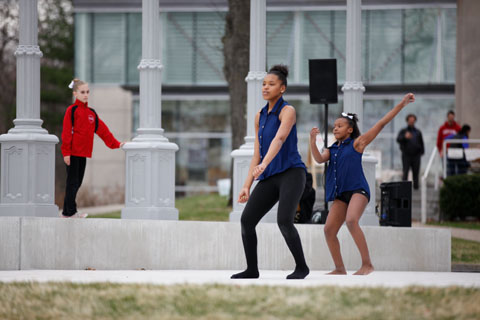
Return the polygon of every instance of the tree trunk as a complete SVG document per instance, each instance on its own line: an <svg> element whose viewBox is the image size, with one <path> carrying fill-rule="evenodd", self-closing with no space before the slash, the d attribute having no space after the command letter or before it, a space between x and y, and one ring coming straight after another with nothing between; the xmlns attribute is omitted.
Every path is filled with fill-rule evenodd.
<svg viewBox="0 0 480 320"><path fill-rule="evenodd" d="M249 51L250 29L250 0L229 0L229 10L226 16L225 33L223 40L224 66L223 71L228 85L230 100L230 107L232 138L232 150L238 149L244 142L244 138L246 134L246 114L247 92L247 84L245 80L249 70ZM232 189L231 187L229 204L232 203ZM233 178L233 158L230 177Z"/></svg>

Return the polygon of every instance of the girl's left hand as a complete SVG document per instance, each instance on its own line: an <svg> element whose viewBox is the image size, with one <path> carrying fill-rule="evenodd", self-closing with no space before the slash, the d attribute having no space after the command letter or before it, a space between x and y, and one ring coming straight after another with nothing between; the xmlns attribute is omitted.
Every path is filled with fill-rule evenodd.
<svg viewBox="0 0 480 320"><path fill-rule="evenodd" d="M121 142L120 144L120 148L122 148L125 144L125 142Z"/></svg>
<svg viewBox="0 0 480 320"><path fill-rule="evenodd" d="M256 180L262 173L263 173L266 168L266 165L262 163L260 163L260 164L255 167L254 167L253 171L253 175Z"/></svg>

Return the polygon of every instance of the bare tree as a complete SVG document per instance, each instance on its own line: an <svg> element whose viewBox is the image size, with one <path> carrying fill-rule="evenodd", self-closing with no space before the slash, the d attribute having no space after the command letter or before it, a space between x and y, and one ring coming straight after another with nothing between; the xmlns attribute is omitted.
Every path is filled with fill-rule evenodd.
<svg viewBox="0 0 480 320"><path fill-rule="evenodd" d="M230 100L232 140L232 150L238 149L243 142L246 134L246 117L247 85L245 79L249 70L249 50L250 28L250 0L228 0L229 10L226 16L225 33L223 40L224 66L223 71L228 85ZM231 193L229 203L233 202ZM231 177L233 174L233 170L231 170ZM231 168L233 169L233 163Z"/></svg>

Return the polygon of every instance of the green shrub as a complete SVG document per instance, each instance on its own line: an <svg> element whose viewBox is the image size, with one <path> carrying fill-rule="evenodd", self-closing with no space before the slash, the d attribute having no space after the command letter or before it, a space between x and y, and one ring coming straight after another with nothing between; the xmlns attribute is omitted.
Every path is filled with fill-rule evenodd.
<svg viewBox="0 0 480 320"><path fill-rule="evenodd" d="M445 219L450 220L454 220L459 219L464 220L466 216L473 216L480 220L480 174L475 174L471 175L458 175L449 177L444 180L444 183L440 191L440 209Z"/></svg>

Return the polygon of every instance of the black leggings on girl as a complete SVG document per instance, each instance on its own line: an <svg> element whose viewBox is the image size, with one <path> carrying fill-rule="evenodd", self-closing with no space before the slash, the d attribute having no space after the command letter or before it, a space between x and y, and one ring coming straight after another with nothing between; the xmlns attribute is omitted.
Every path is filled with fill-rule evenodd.
<svg viewBox="0 0 480 320"><path fill-rule="evenodd" d="M279 201L277 218L277 222L283 236L294 258L296 265L295 271L291 274L287 276L287 279L303 279L308 275L309 271L304 256L300 238L296 229L293 223L297 207L305 186L306 175L304 168L291 168L281 173L277 174L259 182L251 194L241 217L242 238L247 262L247 269L243 272L232 275L232 278L259 278L257 259L257 238L255 229L257 224L272 207Z"/></svg>

